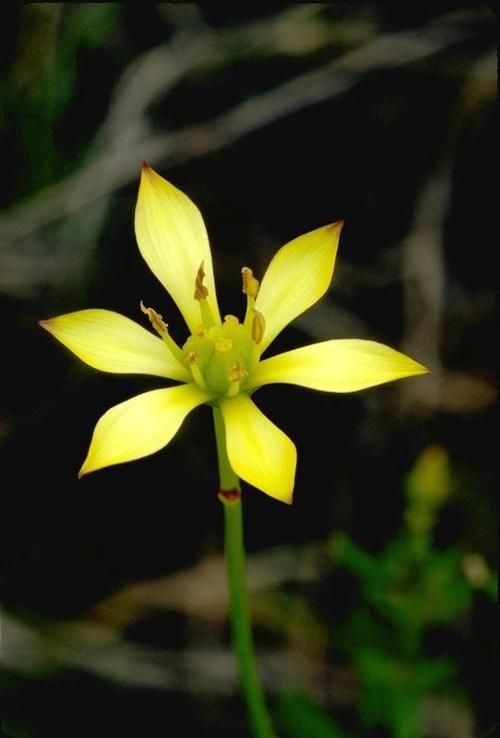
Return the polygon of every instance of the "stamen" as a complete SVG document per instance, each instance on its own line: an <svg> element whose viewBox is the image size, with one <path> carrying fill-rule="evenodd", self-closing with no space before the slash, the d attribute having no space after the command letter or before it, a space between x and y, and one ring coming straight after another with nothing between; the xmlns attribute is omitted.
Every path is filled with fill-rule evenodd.
<svg viewBox="0 0 500 738"><path fill-rule="evenodd" d="M205 299L208 295L208 289L203 285L203 281L205 276L204 265L204 261L202 261L195 278L195 286L194 299L199 301Z"/></svg>
<svg viewBox="0 0 500 738"><path fill-rule="evenodd" d="M259 288L259 281L253 276L253 272L249 267L244 266L241 271L242 275L242 291L247 297L247 303L244 324L250 331L251 328L252 316L254 309L255 301Z"/></svg>
<svg viewBox="0 0 500 738"><path fill-rule="evenodd" d="M240 390L241 381L249 374L245 366L241 362L237 362L231 369L229 373L229 378L230 384L228 390L226 394L228 397L232 397L236 395Z"/></svg>
<svg viewBox="0 0 500 738"><path fill-rule="evenodd" d="M200 369L199 364L199 360L197 355L195 351L190 351L186 354L185 358L189 365L193 378L198 385L203 389L207 390L207 387Z"/></svg>
<svg viewBox="0 0 500 738"><path fill-rule="evenodd" d="M258 310L253 310L253 316L251 328L251 336L252 340L256 343L260 343L263 337L265 329L265 319L263 315Z"/></svg>
<svg viewBox="0 0 500 738"><path fill-rule="evenodd" d="M259 281L253 276L253 272L249 267L244 266L241 271L242 275L242 289L243 293L250 297L256 298L259 288Z"/></svg>
<svg viewBox="0 0 500 738"><path fill-rule="evenodd" d="M210 307L206 299L209 293L208 288L203 283L205 275L204 266L204 261L202 261L195 277L195 284L194 299L199 302L202 321L203 325L210 326L215 325L215 321Z"/></svg>
<svg viewBox="0 0 500 738"><path fill-rule="evenodd" d="M145 306L142 300L140 302L140 307L142 312L147 315L149 319L152 326L159 335L163 338L164 334L167 333L168 325L164 321L162 315L156 312L153 308L149 308Z"/></svg>
<svg viewBox="0 0 500 738"><path fill-rule="evenodd" d="M152 326L163 340L167 347L177 360L182 364L184 364L184 357L181 349L171 337L168 331L168 325L163 319L162 315L157 312L152 308L147 308L141 299L140 304L141 311L148 316L149 319Z"/></svg>
<svg viewBox="0 0 500 738"><path fill-rule="evenodd" d="M248 372L245 366L241 362L237 362L231 369L229 375L229 381L232 382L240 381L247 376L248 376Z"/></svg>

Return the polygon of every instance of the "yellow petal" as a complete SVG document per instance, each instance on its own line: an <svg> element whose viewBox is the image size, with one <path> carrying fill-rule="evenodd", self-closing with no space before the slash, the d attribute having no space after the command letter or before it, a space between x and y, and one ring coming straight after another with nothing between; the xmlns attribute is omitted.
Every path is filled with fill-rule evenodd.
<svg viewBox="0 0 500 738"><path fill-rule="evenodd" d="M292 500L296 463L296 449L292 441L261 412L246 394L240 394L233 398L220 400L220 405L225 425L227 452L231 467L239 477L272 497L289 504Z"/></svg>
<svg viewBox="0 0 500 738"><path fill-rule="evenodd" d="M250 390L262 385L273 383L291 383L318 390L333 392L352 392L398 379L429 372L426 368L407 356L382 344L372 341L353 339L339 339L314 344L271 357L259 363L246 389Z"/></svg>
<svg viewBox="0 0 500 738"><path fill-rule="evenodd" d="M116 312L99 309L88 309L59 316L48 320L40 321L40 325L52 334L83 361L93 367L107 372L148 374L186 382L191 378L189 372L172 354L162 340L151 333L135 322Z"/></svg>
<svg viewBox="0 0 500 738"><path fill-rule="evenodd" d="M319 300L328 288L332 278L336 255L343 221L337 221L296 238L281 248L273 258L264 276L254 306L265 317L266 327L263 339L258 348L263 351L285 326Z"/></svg>
<svg viewBox="0 0 500 738"><path fill-rule="evenodd" d="M211 255L207 233L201 214L189 197L164 179L148 166L144 164L142 174L135 216L135 229L140 252L150 268L175 301L192 332L198 328L201 322L199 302L194 298L196 276L202 262L205 274L204 284L208 291L207 301L215 318L220 322L220 317L216 296Z"/></svg>
<svg viewBox="0 0 500 738"><path fill-rule="evenodd" d="M181 425L184 419L191 410L210 399L209 395L192 383L174 387L146 392L111 408L99 420L94 431L88 454L79 472L79 477L105 467L141 458L157 451L166 445L173 437Z"/></svg>

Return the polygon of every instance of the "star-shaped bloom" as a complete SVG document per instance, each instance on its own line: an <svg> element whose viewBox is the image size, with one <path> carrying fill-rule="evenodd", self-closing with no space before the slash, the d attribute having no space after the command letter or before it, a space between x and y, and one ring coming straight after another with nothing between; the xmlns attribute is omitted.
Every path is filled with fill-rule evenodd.
<svg viewBox="0 0 500 738"><path fill-rule="evenodd" d="M319 300L329 288L333 273L342 221L318 228L287 243L275 254L260 284L249 268L242 267L242 282L247 304L243 321L230 314L221 319L216 294L211 255L206 229L200 211L186 195L144 164L135 216L136 235L141 255L180 309L191 334L182 346L175 343L160 313L141 304L158 336L121 314L103 309L82 310L41 321L41 325L88 365L107 372L147 374L175 381L179 384L149 391L112 407L98 420L80 476L108 466L142 458L168 445L187 415L199 405L208 404L219 410L223 420L227 457L236 476L273 497L291 503L296 465L296 449L292 441L256 406L252 395L260 386L276 383L288 383L328 392L352 392L401 378L426 373L425 367L401 353L374 341L354 339L328 340L262 359L262 355L283 328Z"/></svg>

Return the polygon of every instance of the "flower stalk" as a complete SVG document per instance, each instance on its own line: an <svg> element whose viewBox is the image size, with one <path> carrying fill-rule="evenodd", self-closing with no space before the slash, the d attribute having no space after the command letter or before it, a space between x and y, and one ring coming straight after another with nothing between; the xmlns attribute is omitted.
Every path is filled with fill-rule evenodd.
<svg viewBox="0 0 500 738"><path fill-rule="evenodd" d="M251 627L245 572L245 555L243 529L243 513L239 480L232 469L227 456L223 421L220 410L214 406L213 412L218 456L220 483L219 497L224 508L224 542L228 587L229 591L232 640L237 663L241 688L246 704L251 728L254 738L276 738L265 702L264 694L258 672Z"/></svg>

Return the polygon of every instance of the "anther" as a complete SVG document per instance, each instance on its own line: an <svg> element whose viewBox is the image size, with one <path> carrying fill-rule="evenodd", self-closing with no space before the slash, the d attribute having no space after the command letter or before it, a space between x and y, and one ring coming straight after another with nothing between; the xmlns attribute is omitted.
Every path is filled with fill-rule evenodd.
<svg viewBox="0 0 500 738"><path fill-rule="evenodd" d="M248 376L248 372L245 366L241 362L237 362L231 369L229 375L229 382L238 382Z"/></svg>
<svg viewBox="0 0 500 738"><path fill-rule="evenodd" d="M212 312L212 310L206 299L209 294L209 290L204 286L203 281L206 275L204 269L204 261L202 261L196 274L195 281L194 299L199 302L202 325L205 326L213 326L217 321L220 325L220 318L216 321Z"/></svg>
<svg viewBox="0 0 500 738"><path fill-rule="evenodd" d="M253 276L253 272L249 267L244 266L241 271L242 275L242 289L243 293L250 297L256 298L259 288L259 281Z"/></svg>
<svg viewBox="0 0 500 738"><path fill-rule="evenodd" d="M208 295L208 289L203 285L203 281L205 276L204 267L204 261L202 261L200 266L197 272L195 280L195 286L194 299L199 301L205 299Z"/></svg>
<svg viewBox="0 0 500 738"><path fill-rule="evenodd" d="M192 350L186 353L185 359L189 363L191 372L194 380L202 389L207 389L203 376L200 369L198 356L195 351Z"/></svg>
<svg viewBox="0 0 500 738"><path fill-rule="evenodd" d="M256 343L260 343L263 337L265 329L265 320L263 314L256 310L253 310L253 315L251 327L251 336L252 340Z"/></svg>
<svg viewBox="0 0 500 738"><path fill-rule="evenodd" d="M248 374L246 367L242 363L238 362L231 369L229 373L229 380L230 384L225 396L233 397L239 393L240 389L241 382Z"/></svg>
<svg viewBox="0 0 500 738"><path fill-rule="evenodd" d="M163 338L168 331L168 325L164 321L162 315L158 313L152 308L147 308L141 299L140 303L140 307L142 312L147 315L149 319L152 326L159 335Z"/></svg>
<svg viewBox="0 0 500 738"><path fill-rule="evenodd" d="M184 358L181 349L170 335L168 329L168 325L163 319L162 315L157 312L152 308L146 307L141 299L140 304L141 311L148 316L149 319L152 326L162 339L169 350L172 354L180 363L184 365Z"/></svg>

